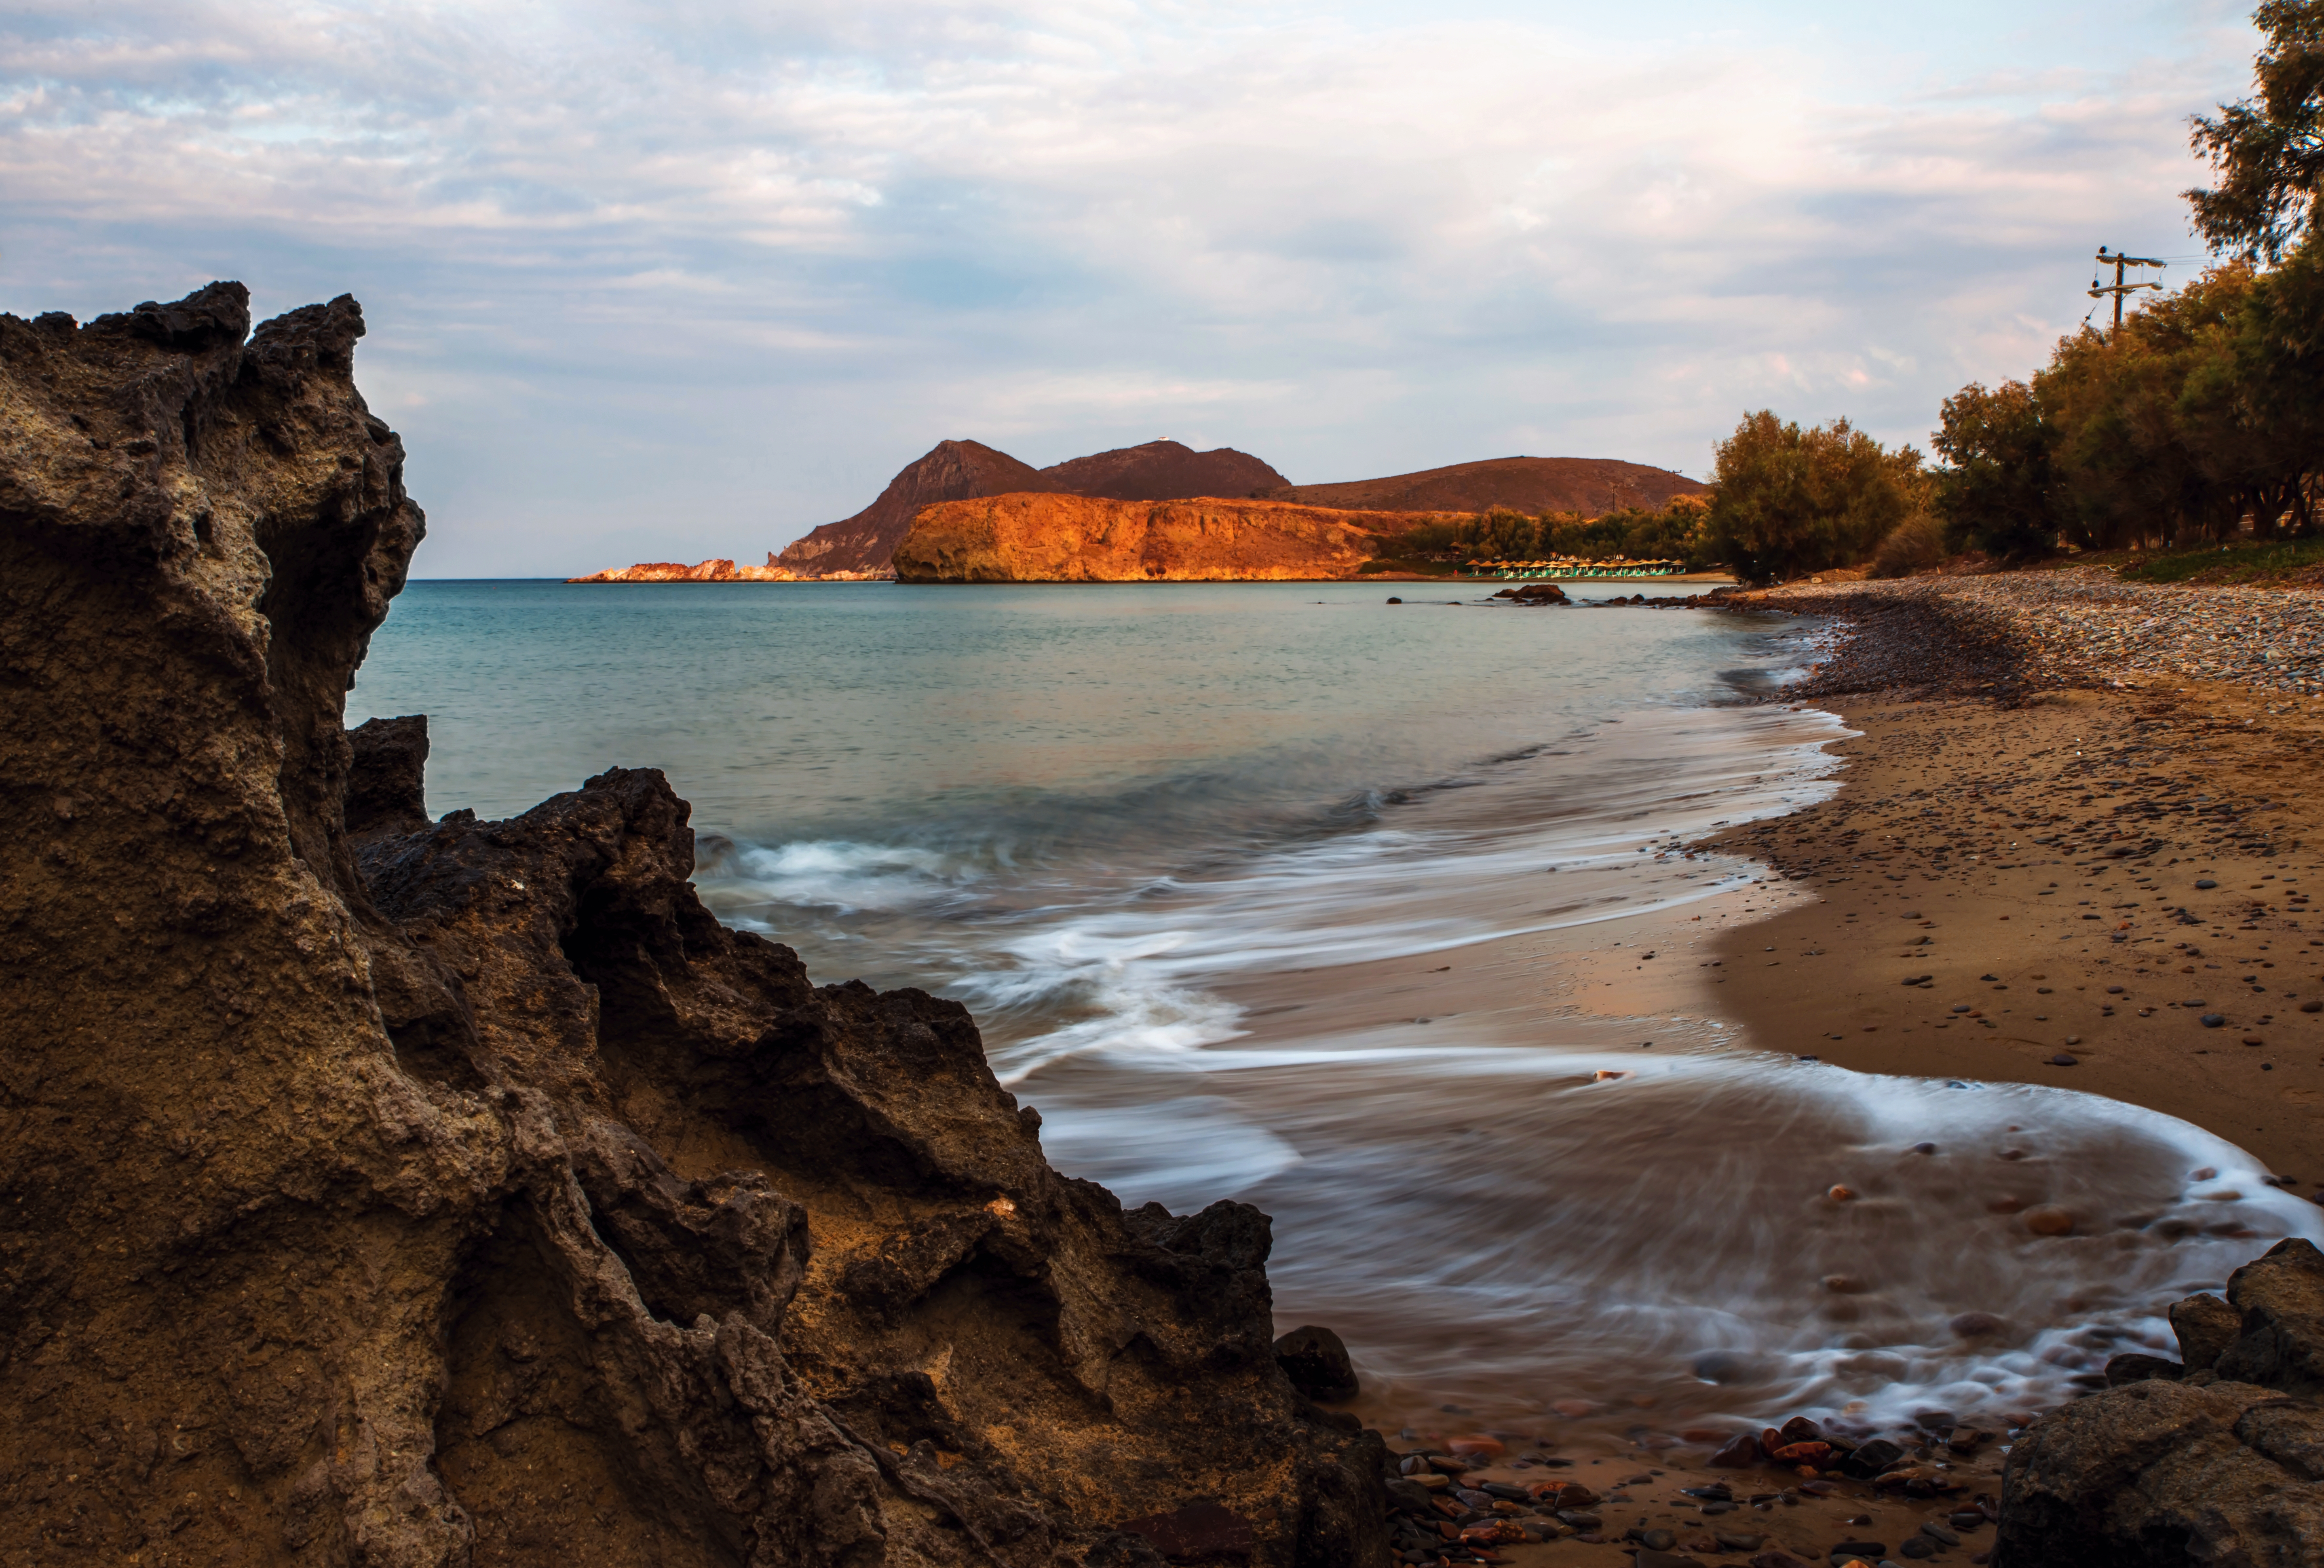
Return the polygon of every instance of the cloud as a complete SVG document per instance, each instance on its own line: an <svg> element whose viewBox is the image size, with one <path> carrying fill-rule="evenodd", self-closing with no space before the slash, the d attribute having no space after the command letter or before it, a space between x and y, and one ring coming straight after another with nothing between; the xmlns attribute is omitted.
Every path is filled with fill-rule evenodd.
<svg viewBox="0 0 2324 1568"><path fill-rule="evenodd" d="M352 288L374 322L361 373L406 427L413 484L437 519L424 572L564 572L614 553L751 556L865 503L896 467L945 435L1002 438L1029 461L1196 429L1262 455L1298 479L1339 478L1525 449L1628 457L1698 472L1742 409L1767 402L1804 420L1845 413L1888 438L1922 439L1941 398L1966 380L2024 373L2082 312L2083 261L2100 241L2184 254L2185 119L2247 80L2250 33L2222 6L2144 24L2097 65L2079 40L2009 33L2006 13L1932 65L1919 40L1932 14L1854 33L1775 8L1716 32L1624 34L1588 10L1501 16L1486 8L902 0L869 4L17 4L0 21L0 306L93 312L239 275L277 309Z"/></svg>

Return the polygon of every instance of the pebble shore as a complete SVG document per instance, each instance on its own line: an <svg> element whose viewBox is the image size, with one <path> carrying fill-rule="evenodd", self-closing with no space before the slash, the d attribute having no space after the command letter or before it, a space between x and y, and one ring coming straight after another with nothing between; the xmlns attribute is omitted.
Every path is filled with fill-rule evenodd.
<svg viewBox="0 0 2324 1568"><path fill-rule="evenodd" d="M2008 694L2024 691L2183 680L2222 681L2288 696L2324 694L2324 604L2312 591L2266 587L2157 586L2124 582L2104 568L2065 567L2043 570L1869 581L1806 583L1725 597L1734 607L1839 616L1850 623L1832 658L1786 696L1819 696L1886 689Z"/></svg>

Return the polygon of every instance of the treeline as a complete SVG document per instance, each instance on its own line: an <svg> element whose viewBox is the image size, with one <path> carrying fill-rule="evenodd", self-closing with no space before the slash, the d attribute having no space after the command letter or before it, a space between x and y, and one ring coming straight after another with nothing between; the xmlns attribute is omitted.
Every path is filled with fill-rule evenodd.
<svg viewBox="0 0 2324 1568"><path fill-rule="evenodd" d="M1471 561L1613 558L1682 560L1692 565L1711 563L1704 525L1708 503L1702 497L1681 496L1659 510L1628 508L1591 518L1577 512L1547 512L1532 516L1508 508L1421 523L1397 537L1396 554L1405 563L1459 564Z"/></svg>
<svg viewBox="0 0 2324 1568"><path fill-rule="evenodd" d="M2217 185L2186 192L2197 232L2227 260L2104 331L2087 326L2057 344L2047 365L2023 381L1969 385L1942 403L1931 466L1909 445L1890 452L1844 422L1803 429L1765 411L1749 416L1720 450L1705 547L1744 576L1762 580L1864 563L1895 574L1966 550L2006 559L2040 557L2067 545L2084 549L2188 548L2249 532L2260 540L2314 535L2324 523L2324 252L2313 226L2324 157L2324 0L2269 0L2253 17L2266 42L2255 62L2255 96L2193 122L2193 148L2210 161Z"/></svg>

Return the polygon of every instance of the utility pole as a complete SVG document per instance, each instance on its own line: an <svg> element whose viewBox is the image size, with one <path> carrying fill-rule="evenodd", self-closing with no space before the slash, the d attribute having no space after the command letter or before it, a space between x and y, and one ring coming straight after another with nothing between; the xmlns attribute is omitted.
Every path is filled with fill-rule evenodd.
<svg viewBox="0 0 2324 1568"><path fill-rule="evenodd" d="M2113 325L2117 328L2121 326L2124 295L2142 289L2163 290L2160 281L2125 282L2125 269L2128 266L2164 268L2168 263L2159 260L2132 258L2118 253L2111 253L2102 244L2096 259L2101 268L2109 263L2114 266L2116 275L2113 286L2101 286L2099 278L2095 277L2088 296L2095 299L2111 295L2114 302Z"/></svg>

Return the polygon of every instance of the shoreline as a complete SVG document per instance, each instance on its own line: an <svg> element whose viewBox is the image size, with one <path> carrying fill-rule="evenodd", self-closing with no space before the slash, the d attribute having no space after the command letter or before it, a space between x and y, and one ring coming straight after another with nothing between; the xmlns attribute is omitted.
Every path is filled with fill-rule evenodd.
<svg viewBox="0 0 2324 1568"><path fill-rule="evenodd" d="M2144 589L2132 603L2079 584L2081 614L2024 577L2025 606L2013 625L2006 577L1970 595L1899 584L1753 595L1749 608L1835 615L1847 622L1832 657L1780 700L1816 702L1858 733L1829 748L1846 761L1834 796L1774 820L1729 829L1704 844L1752 856L1808 898L1719 945L1722 1002L1752 1045L1877 1074L2044 1084L2087 1091L2180 1118L2252 1152L2292 1191L2324 1198L2324 922L2304 913L2324 871L2324 796L2305 762L2324 737L2324 707L2276 658L2282 611L2242 641L2203 617L2240 616L2248 590ZM2202 664L2283 684L2277 689L2173 672L2153 655L2200 636ZM1909 666L1920 689L1893 689Z"/></svg>
<svg viewBox="0 0 2324 1568"><path fill-rule="evenodd" d="M1838 711L1858 735L1831 747L1849 763L1831 800L1720 835L1722 846L1758 857L1805 897L1745 933L1722 932L1723 1002L1751 1044L1872 1073L2043 1084L2089 1091L2180 1118L2247 1149L2297 1191L2324 1194L2324 1013L2301 1010L2324 997L2324 954L2302 909L2323 862L2302 846L2317 831L2319 798L2299 775L2281 772L2300 744L2282 727L2223 736L2257 700L2228 687L2191 702L2172 694L2120 705L2092 694L2058 693L2013 709L1974 698L1842 705ZM2313 718L2297 728L2309 743L2324 740L2324 723ZM2238 843L2226 835L2257 822L2264 835Z"/></svg>

